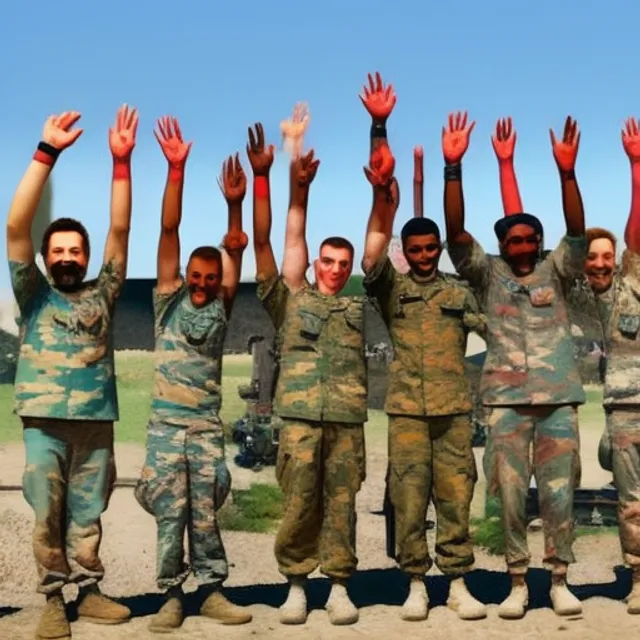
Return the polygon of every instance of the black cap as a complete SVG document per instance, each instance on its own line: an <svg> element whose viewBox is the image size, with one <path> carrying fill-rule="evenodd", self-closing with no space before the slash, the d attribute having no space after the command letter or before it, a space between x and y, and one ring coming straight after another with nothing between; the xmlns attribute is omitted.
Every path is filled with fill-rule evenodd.
<svg viewBox="0 0 640 640"><path fill-rule="evenodd" d="M532 227L538 235L543 236L543 228L539 219L531 214L525 213L518 213L503 217L496 222L494 226L495 233L499 241L502 242L509 230L516 225L521 224L527 225Z"/></svg>

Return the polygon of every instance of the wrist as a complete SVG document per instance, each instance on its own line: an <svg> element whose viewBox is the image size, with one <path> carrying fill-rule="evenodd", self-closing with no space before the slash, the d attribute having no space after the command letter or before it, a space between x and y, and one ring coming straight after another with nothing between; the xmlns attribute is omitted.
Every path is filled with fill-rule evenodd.
<svg viewBox="0 0 640 640"><path fill-rule="evenodd" d="M124 158L114 156L113 161L113 181L124 180L130 180L131 176L130 156L122 157Z"/></svg>
<svg viewBox="0 0 640 640"><path fill-rule="evenodd" d="M170 162L168 169L168 180L171 182L180 182L184 180L185 164L171 164Z"/></svg>
<svg viewBox="0 0 640 640"><path fill-rule="evenodd" d="M269 198L270 194L269 180L267 176L263 175L256 175L254 178L254 194L256 198L264 199Z"/></svg>
<svg viewBox="0 0 640 640"><path fill-rule="evenodd" d="M560 175L562 180L575 180L575 170L573 169L567 170L560 168L559 167Z"/></svg>
<svg viewBox="0 0 640 640"><path fill-rule="evenodd" d="M513 157L509 157L511 158L498 158L498 163L500 168L502 168L513 167L514 163Z"/></svg>
<svg viewBox="0 0 640 640"><path fill-rule="evenodd" d="M373 119L370 131L370 138L387 138L386 121L374 120Z"/></svg>
<svg viewBox="0 0 640 640"><path fill-rule="evenodd" d="M47 142L41 141L38 145L33 157L34 161L53 167L61 151Z"/></svg>
<svg viewBox="0 0 640 640"><path fill-rule="evenodd" d="M450 162L446 161L444 169L444 181L449 182L461 181L461 162Z"/></svg>

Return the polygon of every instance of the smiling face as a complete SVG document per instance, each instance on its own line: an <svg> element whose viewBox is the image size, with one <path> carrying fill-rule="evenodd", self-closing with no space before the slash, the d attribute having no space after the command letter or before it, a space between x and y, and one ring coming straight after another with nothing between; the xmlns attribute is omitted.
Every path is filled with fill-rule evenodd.
<svg viewBox="0 0 640 640"><path fill-rule="evenodd" d="M438 237L434 234L427 234L425 235L411 235L406 237L403 246L403 253L412 273L421 278L428 278L432 276L436 273L439 261L442 251L442 246Z"/></svg>
<svg viewBox="0 0 640 640"><path fill-rule="evenodd" d="M525 276L533 272L539 255L541 239L533 227L526 224L516 224L508 230L503 240L500 244L500 249L502 257L509 265L516 276Z"/></svg>
<svg viewBox="0 0 640 640"><path fill-rule="evenodd" d="M613 280L613 274L616 266L615 259L615 248L613 242L608 238L602 236L591 241L589 245L587 256L584 263L584 272L590 285L595 293L604 293L611 287Z"/></svg>
<svg viewBox="0 0 640 640"><path fill-rule="evenodd" d="M54 231L49 238L47 250L44 260L47 271L50 275L56 287L62 291L70 292L79 288L87 272L88 258L83 237L78 231Z"/></svg>
<svg viewBox="0 0 640 640"><path fill-rule="evenodd" d="M186 275L186 281L190 294L190 298L193 305L198 308L205 306L218 297L222 281L222 270L220 260L213 258L206 258L193 256L188 263Z"/></svg>
<svg viewBox="0 0 640 640"><path fill-rule="evenodd" d="M336 247L329 244L324 244L320 250L320 256L314 262L314 269L317 287L319 292L325 295L337 295L345 286L351 274L353 266L353 253L351 249L347 247Z"/></svg>

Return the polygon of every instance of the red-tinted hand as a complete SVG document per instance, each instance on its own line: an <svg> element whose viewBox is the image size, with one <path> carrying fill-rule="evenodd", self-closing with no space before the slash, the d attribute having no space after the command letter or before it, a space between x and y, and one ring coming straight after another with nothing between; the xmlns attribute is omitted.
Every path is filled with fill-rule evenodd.
<svg viewBox="0 0 640 640"><path fill-rule="evenodd" d="M505 162L513 160L515 146L517 138L517 134L512 126L512 119L509 117L500 119L497 121L495 134L491 138L493 148L499 161Z"/></svg>
<svg viewBox="0 0 640 640"><path fill-rule="evenodd" d="M301 156L294 161L294 169L296 181L299 187L306 188L312 183L316 175L321 160L314 159L314 151L310 150L309 152Z"/></svg>
<svg viewBox="0 0 640 640"><path fill-rule="evenodd" d="M138 124L138 114L135 108L130 109L127 105L123 105L118 111L115 126L109 130L109 146L114 159L122 160L129 157L136 143L136 136Z"/></svg>
<svg viewBox="0 0 640 640"><path fill-rule="evenodd" d="M245 196L247 187L247 179L239 160L239 154L235 154L235 159L231 155L223 164L221 177L218 180L218 184L225 198L229 204L242 202Z"/></svg>
<svg viewBox="0 0 640 640"><path fill-rule="evenodd" d="M369 86L365 85L362 92L359 96L363 104L373 119L384 122L390 115L396 103L397 99L391 84L385 87L379 72L375 73L375 81L371 74L368 75Z"/></svg>
<svg viewBox="0 0 640 640"><path fill-rule="evenodd" d="M62 150L72 145L78 138L83 133L83 129L70 129L80 118L81 113L74 111L64 112L58 116L52 115L46 121L43 129L42 140L57 149Z"/></svg>
<svg viewBox="0 0 640 640"><path fill-rule="evenodd" d="M265 139L263 126L260 122L254 125L256 130L255 135L253 129L248 127L249 143L246 148L249 161L255 176L268 176L274 159L274 145L265 146Z"/></svg>
<svg viewBox="0 0 640 640"><path fill-rule="evenodd" d="M157 122L157 126L159 133L154 130L154 134L169 164L176 167L183 167L187 159L193 142L184 143L180 127L177 119L170 116L161 117Z"/></svg>
<svg viewBox="0 0 640 640"><path fill-rule="evenodd" d="M460 162L467 150L469 145L470 134L475 126L475 120L467 127L467 112L458 112L449 114L448 129L443 126L442 133L442 145L444 157L446 162L452 164Z"/></svg>
<svg viewBox="0 0 640 640"><path fill-rule="evenodd" d="M565 124L562 141L558 142L552 129L550 129L550 137L552 145L553 154L559 169L566 172L571 171L575 168L580 139L580 133L577 127L577 122L568 115Z"/></svg>
<svg viewBox="0 0 640 640"><path fill-rule="evenodd" d="M423 163L424 154L422 146L416 146L414 149L414 181L420 183L424 182Z"/></svg>
<svg viewBox="0 0 640 640"><path fill-rule="evenodd" d="M626 131L623 129L621 134L623 147L630 160L632 163L640 161L640 136L638 119L633 118L628 118L625 124L626 126Z"/></svg>
<svg viewBox="0 0 640 640"><path fill-rule="evenodd" d="M369 167L363 167L364 173L371 185L375 187L387 185L393 176L395 165L395 160L388 145L384 144L374 150L370 157L370 163Z"/></svg>
<svg viewBox="0 0 640 640"><path fill-rule="evenodd" d="M233 231L229 231L223 238L222 245L227 252L242 251L248 246L248 237L245 232L238 230Z"/></svg>

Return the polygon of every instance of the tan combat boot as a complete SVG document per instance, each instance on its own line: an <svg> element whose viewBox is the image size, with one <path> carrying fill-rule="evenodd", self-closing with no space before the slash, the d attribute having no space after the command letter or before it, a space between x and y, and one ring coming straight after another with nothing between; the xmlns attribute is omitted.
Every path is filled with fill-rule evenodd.
<svg viewBox="0 0 640 640"><path fill-rule="evenodd" d="M447 603L448 608L456 612L459 618L463 620L474 620L486 618L487 614L485 605L478 601L470 594L462 577L459 577L452 580L450 586L450 591Z"/></svg>
<svg viewBox="0 0 640 640"><path fill-rule="evenodd" d="M71 638L71 632L70 625L67 618L63 596L59 594L48 596L46 604L38 625L35 636L36 640L67 640Z"/></svg>
<svg viewBox="0 0 640 640"><path fill-rule="evenodd" d="M237 625L249 623L252 619L252 614L248 612L245 608L238 606L228 601L221 591L214 591L205 600L200 610L201 615L215 620L225 625Z"/></svg>
<svg viewBox="0 0 640 640"><path fill-rule="evenodd" d="M330 623L334 625L348 625L356 623L359 618L359 613L357 609L350 599L345 585L341 582L336 581L333 584L326 606Z"/></svg>
<svg viewBox="0 0 640 640"><path fill-rule="evenodd" d="M558 565L559 569L552 571L552 585L550 595L554 612L558 615L563 616L567 616L578 615L582 613L582 606L580 601L571 592L568 588L566 581L566 564Z"/></svg>
<svg viewBox="0 0 640 640"><path fill-rule="evenodd" d="M289 579L289 590L287 599L281 607L279 611L281 624L305 624L307 617L307 603L305 591L305 585L306 579L303 577L294 577Z"/></svg>
<svg viewBox="0 0 640 640"><path fill-rule="evenodd" d="M173 596L168 599L158 612L153 616L149 625L149 630L156 633L167 633L179 628L182 624L184 619L183 603L181 597Z"/></svg>
<svg viewBox="0 0 640 640"><path fill-rule="evenodd" d="M511 576L512 585L510 595L499 605L498 612L499 617L506 619L519 619L524 617L528 603L528 589L526 584L524 575L515 574Z"/></svg>
<svg viewBox="0 0 640 640"><path fill-rule="evenodd" d="M81 590L85 595L81 596L81 601L77 608L79 619L96 624L120 624L128 621L131 615L131 611L125 606L117 603L104 595L98 590L97 586L93 586L86 590Z"/></svg>
<svg viewBox="0 0 640 640"><path fill-rule="evenodd" d="M401 609L400 616L403 620L410 621L419 621L427 619L428 615L428 596L424 580L422 576L412 576L410 581L409 594Z"/></svg>
<svg viewBox="0 0 640 640"><path fill-rule="evenodd" d="M634 567L632 575L632 588L631 592L627 598L627 612L630 614L640 614L640 567Z"/></svg>

